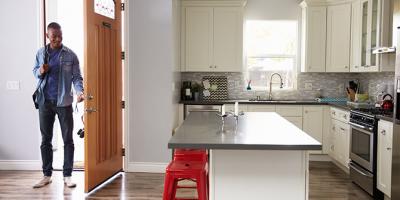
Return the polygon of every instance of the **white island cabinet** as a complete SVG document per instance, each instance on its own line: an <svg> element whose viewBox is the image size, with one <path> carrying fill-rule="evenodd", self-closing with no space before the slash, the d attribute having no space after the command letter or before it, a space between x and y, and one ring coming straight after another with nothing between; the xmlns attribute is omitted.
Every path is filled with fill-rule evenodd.
<svg viewBox="0 0 400 200"><path fill-rule="evenodd" d="M377 157L378 161L377 172L377 188L390 198L391 196L391 187L392 155L392 151L393 129L393 124L392 122L380 120L378 123L378 148Z"/></svg>
<svg viewBox="0 0 400 200"><path fill-rule="evenodd" d="M308 200L308 150L321 150L322 144L282 117L274 112L246 112L236 120L232 117L226 118L224 123L215 113L207 112L190 114L172 137L168 144L168 148L183 148L210 149L209 174L209 200L273 199L286 200Z"/></svg>

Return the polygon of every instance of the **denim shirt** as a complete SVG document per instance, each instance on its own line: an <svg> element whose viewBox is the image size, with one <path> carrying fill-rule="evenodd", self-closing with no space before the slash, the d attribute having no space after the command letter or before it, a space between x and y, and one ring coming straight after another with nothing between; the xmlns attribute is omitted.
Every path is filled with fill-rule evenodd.
<svg viewBox="0 0 400 200"><path fill-rule="evenodd" d="M60 64L58 89L57 102L57 107L63 107L71 105L73 101L72 84L74 85L74 88L77 94L83 94L83 79L81 75L79 63L78 59L75 53L70 49L63 45L61 50L60 57ZM44 60L46 48L42 47L43 48L39 49L36 55L35 65L33 69L33 73L36 79L38 80L37 87L39 86L39 94L36 100L39 105L43 105L45 101L44 89L47 79L46 74L43 78L40 73L40 67L44 64ZM42 83L39 85L41 77L43 79Z"/></svg>

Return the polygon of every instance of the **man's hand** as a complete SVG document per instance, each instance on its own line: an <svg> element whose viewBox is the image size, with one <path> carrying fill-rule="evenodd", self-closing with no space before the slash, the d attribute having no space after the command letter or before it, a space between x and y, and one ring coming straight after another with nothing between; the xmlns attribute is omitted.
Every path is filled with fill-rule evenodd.
<svg viewBox="0 0 400 200"><path fill-rule="evenodd" d="M40 67L40 71L41 75L42 75L48 72L49 68L48 64L44 64Z"/></svg>
<svg viewBox="0 0 400 200"><path fill-rule="evenodd" d="M84 101L85 98L83 93L77 96L77 103L81 103L80 102Z"/></svg>

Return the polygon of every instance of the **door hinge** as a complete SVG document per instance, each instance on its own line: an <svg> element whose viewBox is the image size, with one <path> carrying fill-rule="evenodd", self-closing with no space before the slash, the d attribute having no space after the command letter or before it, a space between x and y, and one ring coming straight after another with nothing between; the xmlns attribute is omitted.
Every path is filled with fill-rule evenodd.
<svg viewBox="0 0 400 200"><path fill-rule="evenodd" d="M125 9L125 3L121 3L121 11L124 11Z"/></svg>
<svg viewBox="0 0 400 200"><path fill-rule="evenodd" d="M121 101L121 105L122 109L125 109L125 101Z"/></svg>
<svg viewBox="0 0 400 200"><path fill-rule="evenodd" d="M121 59L124 60L125 60L125 52L123 50L121 53Z"/></svg>
<svg viewBox="0 0 400 200"><path fill-rule="evenodd" d="M122 148L122 156L125 156L125 148Z"/></svg>

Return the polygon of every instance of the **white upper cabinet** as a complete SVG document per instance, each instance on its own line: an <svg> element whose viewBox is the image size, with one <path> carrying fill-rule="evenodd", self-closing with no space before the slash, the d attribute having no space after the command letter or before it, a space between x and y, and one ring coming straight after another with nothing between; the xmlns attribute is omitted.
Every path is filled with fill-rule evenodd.
<svg viewBox="0 0 400 200"><path fill-rule="evenodd" d="M390 20L390 12L391 0L357 0L352 3L352 41L351 50L352 54L351 59L351 72L369 72L390 71L394 71L394 64L390 61L394 58L389 54L374 54L372 53L374 49L384 46L389 46L391 29L390 28L391 25Z"/></svg>
<svg viewBox="0 0 400 200"><path fill-rule="evenodd" d="M351 24L351 5L352 4L348 3L343 4L328 6L327 11L327 41L326 64L326 72L350 72L350 46Z"/></svg>
<svg viewBox="0 0 400 200"><path fill-rule="evenodd" d="M182 32L181 57L182 71L201 72L239 72L242 70L243 50L243 1L183 1L182 8Z"/></svg>
<svg viewBox="0 0 400 200"><path fill-rule="evenodd" d="M302 44L301 59L302 57L301 70L303 72L325 72L326 36L326 6L307 6L305 2L301 4L302 10Z"/></svg>
<svg viewBox="0 0 400 200"><path fill-rule="evenodd" d="M185 64L187 71L208 71L207 66L212 66L213 48L213 8L205 7L187 7L185 14L185 38Z"/></svg>

